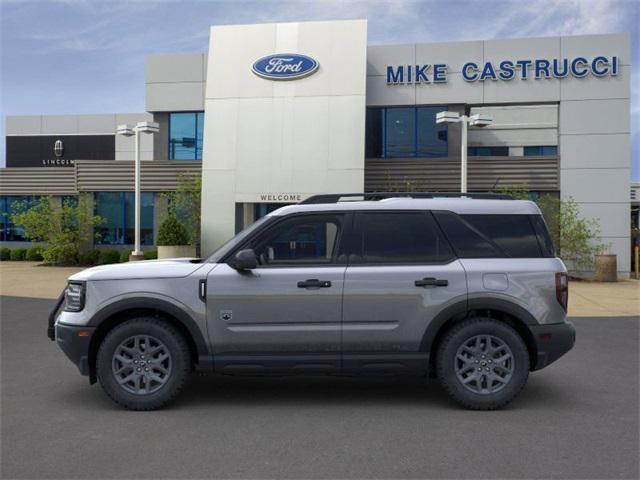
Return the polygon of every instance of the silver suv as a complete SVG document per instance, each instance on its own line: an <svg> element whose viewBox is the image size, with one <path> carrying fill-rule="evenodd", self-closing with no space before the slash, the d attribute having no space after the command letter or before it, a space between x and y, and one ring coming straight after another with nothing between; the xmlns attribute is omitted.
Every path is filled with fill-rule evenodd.
<svg viewBox="0 0 640 480"><path fill-rule="evenodd" d="M180 393L192 371L229 375L388 374L435 375L452 398L469 409L488 410L503 407L516 397L526 383L530 371L542 369L572 348L576 332L567 318L568 283L565 265L556 255L540 212L534 203L491 195L401 194L322 195L277 210L251 225L207 258L139 262L90 268L72 276L49 319L49 336L93 383L99 381L107 395L120 405L137 411L160 408Z"/></svg>

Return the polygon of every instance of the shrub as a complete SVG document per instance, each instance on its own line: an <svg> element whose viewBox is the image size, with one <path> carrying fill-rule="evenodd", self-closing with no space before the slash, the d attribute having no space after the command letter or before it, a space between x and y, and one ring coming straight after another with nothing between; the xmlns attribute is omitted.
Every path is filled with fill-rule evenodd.
<svg viewBox="0 0 640 480"><path fill-rule="evenodd" d="M131 252L129 250L125 250L120 252L120 262L123 263L127 262L129 261L129 257Z"/></svg>
<svg viewBox="0 0 640 480"><path fill-rule="evenodd" d="M93 249L94 250L89 250L81 253L79 257L79 262L83 265L92 266L98 264L100 256L100 251Z"/></svg>
<svg viewBox="0 0 640 480"><path fill-rule="evenodd" d="M28 202L20 202L14 206L11 217L12 222L23 227L25 236L34 241L47 242L42 254L44 262L54 264L72 264L78 262L80 245L94 235L93 228L104 222L102 218L91 213L90 203L85 195L81 195L76 199L65 199L61 205L56 202L50 197L42 197L34 206L30 206Z"/></svg>
<svg viewBox="0 0 640 480"><path fill-rule="evenodd" d="M144 252L144 256L145 260L153 260L157 259L157 250L149 250Z"/></svg>
<svg viewBox="0 0 640 480"><path fill-rule="evenodd" d="M44 262L49 264L62 265L73 265L78 263L79 259L79 252L77 244L55 244L53 245L49 245L42 253Z"/></svg>
<svg viewBox="0 0 640 480"><path fill-rule="evenodd" d="M189 245L189 235L185 226L180 222L175 214L170 213L161 224L158 231L158 245L164 246Z"/></svg>
<svg viewBox="0 0 640 480"><path fill-rule="evenodd" d="M41 261L43 260L42 251L42 247L37 246L33 246L29 248L28 248L25 256L26 260L31 261Z"/></svg>
<svg viewBox="0 0 640 480"><path fill-rule="evenodd" d="M5 247L1 248L0 249L0 261L5 261L10 260L11 252L12 251L8 248Z"/></svg>
<svg viewBox="0 0 640 480"><path fill-rule="evenodd" d="M13 261L21 261L25 260L27 249L25 248L16 248L11 251L10 255L10 259Z"/></svg>
<svg viewBox="0 0 640 480"><path fill-rule="evenodd" d="M99 264L103 265L106 264L112 264L120 262L120 252L116 250L103 250L99 252Z"/></svg>

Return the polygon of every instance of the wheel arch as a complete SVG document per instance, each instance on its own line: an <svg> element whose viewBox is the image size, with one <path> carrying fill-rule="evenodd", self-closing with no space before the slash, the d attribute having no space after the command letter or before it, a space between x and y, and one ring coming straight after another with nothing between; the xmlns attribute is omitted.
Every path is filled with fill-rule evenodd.
<svg viewBox="0 0 640 480"><path fill-rule="evenodd" d="M456 324L467 318L476 317L492 318L503 322L511 326L518 333L525 343L530 356L530 369L534 369L537 358L537 345L529 325L539 325L537 321L525 308L507 300L490 298L488 299L471 299L454 304L446 308L431 321L426 330L421 343L420 349L429 353L430 368L434 366L435 354L446 332Z"/></svg>
<svg viewBox="0 0 640 480"><path fill-rule="evenodd" d="M179 307L165 300L154 298L127 298L113 303L98 311L92 318L90 324L96 328L92 336L89 347L89 373L90 383L96 383L96 362L97 352L102 341L109 332L118 325L132 318L143 316L149 316L162 319L168 322L180 331L187 341L196 368L200 371L209 371L212 367L209 351L203 335L198 325L191 315Z"/></svg>

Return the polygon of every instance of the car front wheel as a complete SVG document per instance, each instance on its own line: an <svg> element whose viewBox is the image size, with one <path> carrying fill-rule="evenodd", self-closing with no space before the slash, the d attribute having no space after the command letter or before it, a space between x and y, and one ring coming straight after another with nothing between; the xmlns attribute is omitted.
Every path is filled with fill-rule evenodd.
<svg viewBox="0 0 640 480"><path fill-rule="evenodd" d="M154 410L162 407L172 400L184 387L191 368L190 352L186 341L181 333L165 321L151 317L141 317L129 320L117 326L106 335L101 344L97 355L96 366L98 379L103 389L111 399L123 407L134 410Z"/></svg>
<svg viewBox="0 0 640 480"><path fill-rule="evenodd" d="M442 385L451 397L466 408L477 410L491 410L500 408L511 402L520 392L526 383L529 371L529 355L525 344L517 332L510 326L497 320L488 318L471 318L456 325L446 333L438 350L436 361L437 375Z"/></svg>

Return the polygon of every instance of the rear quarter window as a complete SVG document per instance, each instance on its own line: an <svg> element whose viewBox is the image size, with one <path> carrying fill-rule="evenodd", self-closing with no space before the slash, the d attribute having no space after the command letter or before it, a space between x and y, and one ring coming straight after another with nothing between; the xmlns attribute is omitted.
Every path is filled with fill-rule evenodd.
<svg viewBox="0 0 640 480"><path fill-rule="evenodd" d="M434 212L435 217L443 231L454 248L456 255L460 258L488 258L505 257L504 253L484 235L463 219L457 214L450 212Z"/></svg>
<svg viewBox="0 0 640 480"><path fill-rule="evenodd" d="M533 224L531 220L531 215L461 215L462 218L494 243L509 257L518 258L538 258L544 256Z"/></svg>

